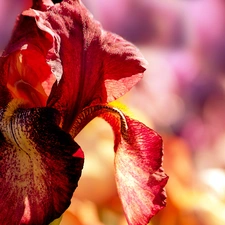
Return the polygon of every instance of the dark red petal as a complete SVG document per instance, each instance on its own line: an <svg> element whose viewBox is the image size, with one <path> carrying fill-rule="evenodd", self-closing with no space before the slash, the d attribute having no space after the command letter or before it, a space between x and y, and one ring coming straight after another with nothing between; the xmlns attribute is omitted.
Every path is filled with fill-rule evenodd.
<svg viewBox="0 0 225 225"><path fill-rule="evenodd" d="M140 53L135 46L114 34L104 31L99 23L94 20L91 15L79 0L65 0L61 3L55 5L44 12L31 10L24 12L24 15L35 17L38 27L43 31L47 32L51 35L55 34L59 36L60 40L54 39L55 46L60 46L60 52L59 56L63 66L63 75L58 85L55 83L48 102L48 106L54 107L60 110L66 120L64 121L63 128L69 130L74 118L83 108L92 104L105 103L113 100L124 94L140 80L145 69L145 61ZM54 66L54 62L50 65Z"/></svg>
<svg viewBox="0 0 225 225"><path fill-rule="evenodd" d="M167 182L168 177L164 172L162 166L162 159L163 155L162 146L162 139L157 133L143 124L126 116L119 110L106 105L96 105L83 110L76 119L70 134L74 135L92 119L97 116L101 117L107 121L112 126L115 137L115 157L116 179L118 190L129 225L146 225L152 217L161 209L166 205L166 196L164 188Z"/></svg>
<svg viewBox="0 0 225 225"><path fill-rule="evenodd" d="M129 225L146 225L149 221L158 211L164 207L166 203L165 201L166 197L164 188L167 182L168 177L167 177L162 168L162 139L158 134L141 123L130 118L126 117L128 128L127 140L121 139L116 150L115 162L116 172L116 179L119 195L121 199L126 216Z"/></svg>
<svg viewBox="0 0 225 225"><path fill-rule="evenodd" d="M6 85L7 83L7 78L8 77L4 76L4 65L6 60L4 59L0 59L0 78L1 76L0 83L0 107L4 107L12 100L12 96L9 91Z"/></svg>
<svg viewBox="0 0 225 225"><path fill-rule="evenodd" d="M6 111L1 110L0 135L0 184L0 225L17 224L46 225L58 217L66 210L70 203L70 200L77 185L83 165L83 158L80 153L78 157L74 156L79 151L79 146L74 142L72 137L59 128L60 116L56 110L49 108L33 108L29 109L19 108L15 101L10 103Z"/></svg>
<svg viewBox="0 0 225 225"><path fill-rule="evenodd" d="M54 3L50 0L33 0L33 4L32 8L36 9L36 8L43 11L47 10L48 8L54 5Z"/></svg>

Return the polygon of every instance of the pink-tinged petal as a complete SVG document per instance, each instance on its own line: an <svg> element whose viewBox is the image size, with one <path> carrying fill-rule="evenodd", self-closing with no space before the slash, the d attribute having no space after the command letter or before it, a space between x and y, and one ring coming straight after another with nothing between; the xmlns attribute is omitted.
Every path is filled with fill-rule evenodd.
<svg viewBox="0 0 225 225"><path fill-rule="evenodd" d="M126 121L128 126L126 141L122 137L116 150L115 162L116 174L116 179L119 195L122 202L126 217L129 225L147 225L152 216L153 216L166 205L166 197L164 188L168 179L162 168L162 139L157 133L139 122L126 117Z"/></svg>
<svg viewBox="0 0 225 225"><path fill-rule="evenodd" d="M57 218L66 210L70 203L70 200L77 185L83 165L83 158L74 156L79 151L79 147L70 135L61 130L58 126L60 119L60 115L55 109L47 108L34 108L26 109L24 105L17 104L16 100L12 100L6 110L2 109L0 111L0 179L1 183L0 198L0 224L3 225L15 224L40 225L40 224L47 225L52 221Z"/></svg>
<svg viewBox="0 0 225 225"><path fill-rule="evenodd" d="M115 170L118 192L123 205L124 211L129 225L147 225L152 216L165 206L166 202L165 186L169 177L164 172L162 166L162 160L163 154L161 137L154 131L143 124L126 116L119 110L106 105L96 105L85 109L77 116L74 124L71 130L71 136L75 135L92 119L97 116L101 117L107 121L112 127L115 137Z"/></svg>
<svg viewBox="0 0 225 225"><path fill-rule="evenodd" d="M72 125L73 118L84 108L92 104L105 103L113 100L123 95L140 80L145 69L146 62L135 46L116 35L103 30L100 24L93 19L91 15L79 0L64 0L61 4L56 4L45 11L41 11L42 5L39 10L32 10L26 11L22 14L35 18L38 27L43 31L49 33L53 38L55 46L60 46L59 59L63 66L63 72L59 84L55 83L48 101L48 106L58 108L66 119L63 124L63 129L68 131ZM57 67L54 60L51 65ZM55 35L61 39L54 39ZM42 1L36 1L41 4Z"/></svg>

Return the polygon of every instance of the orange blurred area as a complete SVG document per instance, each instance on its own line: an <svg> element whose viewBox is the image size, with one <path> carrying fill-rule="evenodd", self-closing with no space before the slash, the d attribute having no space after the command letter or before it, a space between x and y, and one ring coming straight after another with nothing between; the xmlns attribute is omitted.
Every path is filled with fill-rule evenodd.
<svg viewBox="0 0 225 225"><path fill-rule="evenodd" d="M225 89L225 43L223 39L225 32L225 2L221 0L200 0L196 1L174 0L154 0L150 1L140 0L98 0L94 1L84 0L85 4L106 29L119 34L137 45L149 63L144 79L129 93L119 100L128 107L134 116L154 129L164 137L164 167L166 172L170 177L166 188L168 197L167 206L151 220L150 225L225 225L225 157L224 153L225 145ZM83 147L86 157L85 168L77 190L74 195L71 206L63 218L61 225L76 224L88 224L123 225L127 224L117 195L114 178L113 159L113 135L110 127L102 119L94 119L77 138L77 142Z"/></svg>

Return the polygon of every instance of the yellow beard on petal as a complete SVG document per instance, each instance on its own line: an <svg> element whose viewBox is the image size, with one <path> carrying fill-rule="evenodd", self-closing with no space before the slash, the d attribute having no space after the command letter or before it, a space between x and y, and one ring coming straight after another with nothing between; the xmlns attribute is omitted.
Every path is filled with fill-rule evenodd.
<svg viewBox="0 0 225 225"><path fill-rule="evenodd" d="M19 108L23 108L26 103L23 99L13 99L8 105L5 112L4 111L3 120L4 121L10 120L10 119L13 115L16 109L17 110Z"/></svg>
<svg viewBox="0 0 225 225"><path fill-rule="evenodd" d="M1 184L0 199L0 224L7 224L4 222L9 220L9 224L48 224L63 213L68 207L72 196L80 176L83 163L83 156L79 155L74 157L73 155L80 148L74 141L72 137L57 126L60 122L60 114L56 109L44 107L30 107L23 100L15 99L9 103L7 107L0 109L0 180ZM12 210L8 207L12 205Z"/></svg>
<svg viewBox="0 0 225 225"><path fill-rule="evenodd" d="M5 177L10 180L15 179L14 188L24 193L21 195L25 196L24 203L25 208L24 211L24 217L26 221L29 217L30 204L28 194L29 196L29 187L33 190L35 189L38 194L37 198L42 199L47 191L44 178L46 174L46 169L42 162L42 158L40 153L36 149L37 145L29 138L29 130L33 128L25 124L21 123L21 118L18 118L16 110L20 108L24 108L26 103L22 100L18 99L14 99L9 103L7 108L0 123L0 128L2 133L6 141L11 147L10 151L12 153L7 157L10 165L9 169L6 172Z"/></svg>

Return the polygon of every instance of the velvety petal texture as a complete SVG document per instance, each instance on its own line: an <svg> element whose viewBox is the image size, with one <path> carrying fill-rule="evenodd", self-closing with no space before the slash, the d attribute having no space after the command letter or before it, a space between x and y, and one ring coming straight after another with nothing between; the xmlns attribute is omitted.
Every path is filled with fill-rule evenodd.
<svg viewBox="0 0 225 225"><path fill-rule="evenodd" d="M83 108L92 104L105 103L113 100L123 95L140 80L145 69L146 62L138 50L135 46L116 35L103 30L100 24L94 20L92 16L79 0L65 0L58 4L47 7L45 11L40 11L44 8L39 5L40 10L36 5L36 10L32 9L23 13L24 15L35 19L40 32L46 33L52 36L52 45L51 50L53 53L59 50L59 54L52 54L53 58L47 58L52 61L48 64L56 71L59 71L60 61L63 68L61 76L58 74L58 81L54 85L50 96L48 100L48 106L59 109L64 118L68 118L63 123L63 129L67 131L71 128L71 125L74 118Z"/></svg>
<svg viewBox="0 0 225 225"><path fill-rule="evenodd" d="M56 218L60 217L70 204L70 200L77 185L83 165L83 157L75 157L77 151L79 151L79 146L75 143L70 135L61 130L58 126L60 119L59 113L55 109L47 108L26 108L26 105L18 103L18 100L13 100L6 109L0 109L0 179L1 183L0 198L0 224L5 225L18 224L47 225Z"/></svg>

